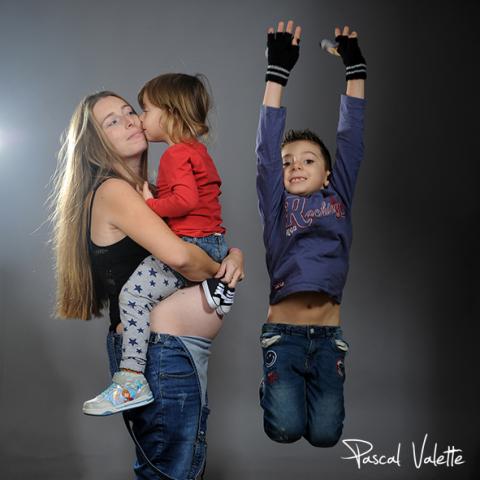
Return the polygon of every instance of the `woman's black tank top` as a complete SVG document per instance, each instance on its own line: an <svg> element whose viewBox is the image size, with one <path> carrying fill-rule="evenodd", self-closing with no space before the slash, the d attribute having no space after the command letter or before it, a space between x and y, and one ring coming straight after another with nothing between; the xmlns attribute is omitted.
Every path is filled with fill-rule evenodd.
<svg viewBox="0 0 480 480"><path fill-rule="evenodd" d="M87 236L89 253L91 261L95 295L100 301L109 300L110 330L114 331L116 327L120 322L120 314L119 310L118 297L122 287L143 259L150 253L127 236L115 243L107 246L98 246L93 243L91 239L91 223L93 203L97 189L104 182L102 181L94 189L90 203L88 218Z"/></svg>

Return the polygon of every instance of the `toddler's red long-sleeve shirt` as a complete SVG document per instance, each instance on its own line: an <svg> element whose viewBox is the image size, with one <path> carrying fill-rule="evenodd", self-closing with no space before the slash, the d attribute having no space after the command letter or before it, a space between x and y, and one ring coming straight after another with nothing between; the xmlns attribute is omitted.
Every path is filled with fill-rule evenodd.
<svg viewBox="0 0 480 480"><path fill-rule="evenodd" d="M206 148L202 143L195 141L194 142L174 144L167 149L161 157L157 180L157 198L146 200L149 207L166 220L171 229L178 235L197 237L202 237L217 233L225 233L225 229L222 225L221 206L219 201L221 181L215 165Z"/></svg>

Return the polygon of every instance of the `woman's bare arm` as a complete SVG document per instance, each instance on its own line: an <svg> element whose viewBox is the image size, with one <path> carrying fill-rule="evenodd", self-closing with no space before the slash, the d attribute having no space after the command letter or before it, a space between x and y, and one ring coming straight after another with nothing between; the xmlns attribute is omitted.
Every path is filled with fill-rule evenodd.
<svg viewBox="0 0 480 480"><path fill-rule="evenodd" d="M143 199L126 181L113 178L105 182L98 190L96 196L96 201L100 203L102 212L106 221L111 225L124 233L137 243L153 254L157 258L192 281L201 281L209 277L213 277L218 270L219 264L211 259L205 252L198 247L182 240L173 233L164 221L151 210L145 203Z"/></svg>

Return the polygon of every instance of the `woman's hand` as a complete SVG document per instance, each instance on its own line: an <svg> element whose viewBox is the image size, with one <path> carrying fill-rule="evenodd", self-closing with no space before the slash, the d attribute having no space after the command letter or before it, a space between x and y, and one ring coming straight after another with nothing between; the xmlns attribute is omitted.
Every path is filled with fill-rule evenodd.
<svg viewBox="0 0 480 480"><path fill-rule="evenodd" d="M223 260L218 271L214 277L227 284L229 288L234 288L239 281L243 280L245 276L244 269L244 265L243 252L237 248L231 248L228 255Z"/></svg>

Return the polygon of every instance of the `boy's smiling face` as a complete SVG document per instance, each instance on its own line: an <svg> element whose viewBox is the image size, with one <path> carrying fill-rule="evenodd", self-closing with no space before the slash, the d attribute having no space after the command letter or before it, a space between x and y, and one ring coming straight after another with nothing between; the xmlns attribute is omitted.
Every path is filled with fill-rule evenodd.
<svg viewBox="0 0 480 480"><path fill-rule="evenodd" d="M315 143L307 140L299 140L286 144L282 149L282 153L285 189L290 193L297 195L308 195L320 190L328 185L328 178L330 171L326 169L326 163L319 146Z"/></svg>

